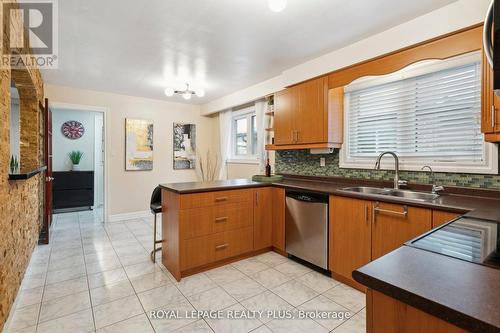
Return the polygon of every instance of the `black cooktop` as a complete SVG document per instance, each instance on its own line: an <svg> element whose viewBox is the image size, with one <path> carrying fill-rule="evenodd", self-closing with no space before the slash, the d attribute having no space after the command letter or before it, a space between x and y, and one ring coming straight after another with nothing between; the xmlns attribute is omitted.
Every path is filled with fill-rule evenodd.
<svg viewBox="0 0 500 333"><path fill-rule="evenodd" d="M441 254L467 261L500 269L500 227L498 222L465 217L461 217L452 222L417 239L407 244L414 247Z"/></svg>

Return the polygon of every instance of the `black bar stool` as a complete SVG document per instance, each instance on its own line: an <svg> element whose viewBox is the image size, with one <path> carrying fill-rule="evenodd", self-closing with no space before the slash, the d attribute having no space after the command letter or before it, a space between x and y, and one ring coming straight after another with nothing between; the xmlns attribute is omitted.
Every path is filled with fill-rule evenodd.
<svg viewBox="0 0 500 333"><path fill-rule="evenodd" d="M151 197L150 208L154 216L154 223L153 230L154 228L153 243L153 249L151 253L151 259L155 264L156 260L156 252L162 250L162 247L157 248L156 245L162 243L162 240L158 240L156 239L157 235L157 214L162 212L161 197L161 189L158 185L154 190Z"/></svg>

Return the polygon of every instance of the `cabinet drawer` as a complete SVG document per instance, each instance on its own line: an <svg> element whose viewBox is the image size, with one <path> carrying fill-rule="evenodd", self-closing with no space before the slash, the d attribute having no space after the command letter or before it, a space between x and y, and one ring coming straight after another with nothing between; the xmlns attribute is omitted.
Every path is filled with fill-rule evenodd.
<svg viewBox="0 0 500 333"><path fill-rule="evenodd" d="M226 232L222 233L222 238L216 240L216 243L214 247L215 253L215 260L220 260L228 258L242 254L253 250L253 230L252 226L247 228L239 229Z"/></svg>
<svg viewBox="0 0 500 333"><path fill-rule="evenodd" d="M180 211L180 226L182 239L190 239L196 237L204 236L245 227L252 226L253 216L253 210L250 202L243 202L238 203L219 205L212 207L203 207L184 210Z"/></svg>
<svg viewBox="0 0 500 333"><path fill-rule="evenodd" d="M252 251L253 247L253 227L239 229L190 239L182 242L181 251L181 270L185 270L205 265L220 260L228 258Z"/></svg>
<svg viewBox="0 0 500 333"><path fill-rule="evenodd" d="M220 232L226 231L252 226L253 216L253 211L252 206L250 202L240 202L242 203L237 203L215 206L217 207L213 207L214 214L213 223L213 231L217 233Z"/></svg>
<svg viewBox="0 0 500 333"><path fill-rule="evenodd" d="M221 191L202 193L190 194L182 195L180 202L180 209L187 209L201 207L214 206L240 202L251 201L252 195L252 191L248 189L239 190Z"/></svg>

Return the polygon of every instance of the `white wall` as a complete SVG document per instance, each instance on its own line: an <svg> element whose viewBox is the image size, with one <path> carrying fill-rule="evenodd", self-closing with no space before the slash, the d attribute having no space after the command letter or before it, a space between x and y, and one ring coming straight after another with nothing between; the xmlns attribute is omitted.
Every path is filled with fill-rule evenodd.
<svg viewBox="0 0 500 333"><path fill-rule="evenodd" d="M194 181L198 179L195 170L173 170L173 144L172 131L174 122L193 123L197 125L197 146L199 150L204 151L209 148L213 151L218 149L218 130L213 130L217 119L201 116L199 106L175 103L136 97L70 88L61 86L45 85L45 93L51 103L64 103L95 106L109 108L106 112L106 162L108 170L108 187L107 191L108 203L108 214L112 215L148 211L151 191L160 183ZM154 169L150 171L125 171L125 121L126 117L152 120L154 124Z"/></svg>
<svg viewBox="0 0 500 333"><path fill-rule="evenodd" d="M284 71L281 75L269 79L265 81L210 102L202 106L202 114L210 114L250 102L283 89L283 88L306 80L324 74L406 47L464 28L480 23L484 20L486 11L491 0L461 0L370 37L350 45ZM322 33L336 33L332 31Z"/></svg>
<svg viewBox="0 0 500 333"><path fill-rule="evenodd" d="M95 130L95 117L99 114L95 112L87 112L75 110L61 109L56 109L52 108L53 139L53 171L69 171L72 167L72 163L68 156L68 152L79 150L84 154L80 163L80 169L83 171L94 171L94 165ZM79 139L73 140L65 137L61 130L62 125L67 121L73 120L80 122L84 127L85 131L83 136Z"/></svg>

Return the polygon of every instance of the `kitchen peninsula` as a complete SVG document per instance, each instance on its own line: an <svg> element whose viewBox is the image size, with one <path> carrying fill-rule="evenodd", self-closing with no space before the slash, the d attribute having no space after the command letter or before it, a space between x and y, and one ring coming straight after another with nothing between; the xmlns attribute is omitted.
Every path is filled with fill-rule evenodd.
<svg viewBox="0 0 500 333"><path fill-rule="evenodd" d="M465 196L460 188L447 188L448 192L431 201L420 201L380 195L348 192L345 187L360 186L388 187L389 183L337 178L286 176L284 180L271 184L242 180L169 184L162 184L163 228L163 264L178 281L187 276L270 250L286 255L285 242L285 190L300 190L330 195L329 248L329 269L333 278L367 293L367 304L369 325L378 322L377 315L370 306L373 295L384 294L402 304L416 308L438 321L457 329L485 328L488 332L500 327L500 312L494 292L485 293L478 289L482 283L491 285L494 276L500 282L500 271L413 248L403 245L408 241L461 216L465 216L500 221L500 211L494 208L500 204L500 198L497 191L481 190L469 190ZM403 218L381 214L364 214L375 207L395 211L405 209L407 215ZM462 286L457 289L443 288L443 275ZM439 265L450 265L460 269L461 274L456 275L451 271L442 272ZM377 227L393 231L396 225L399 229L393 234L384 233L384 238L379 238ZM368 225L371 229L371 238L359 237ZM470 289L466 288L467 283L458 281L465 276L473 282ZM465 297L468 303L467 307L461 307L459 300ZM421 185L410 185L412 189L429 190ZM371 255L366 256L361 252L365 247ZM353 244L357 250L350 249L348 244ZM409 274L414 277L410 280L404 278ZM479 293L482 297L470 297ZM342 237L350 242L342 242Z"/></svg>

